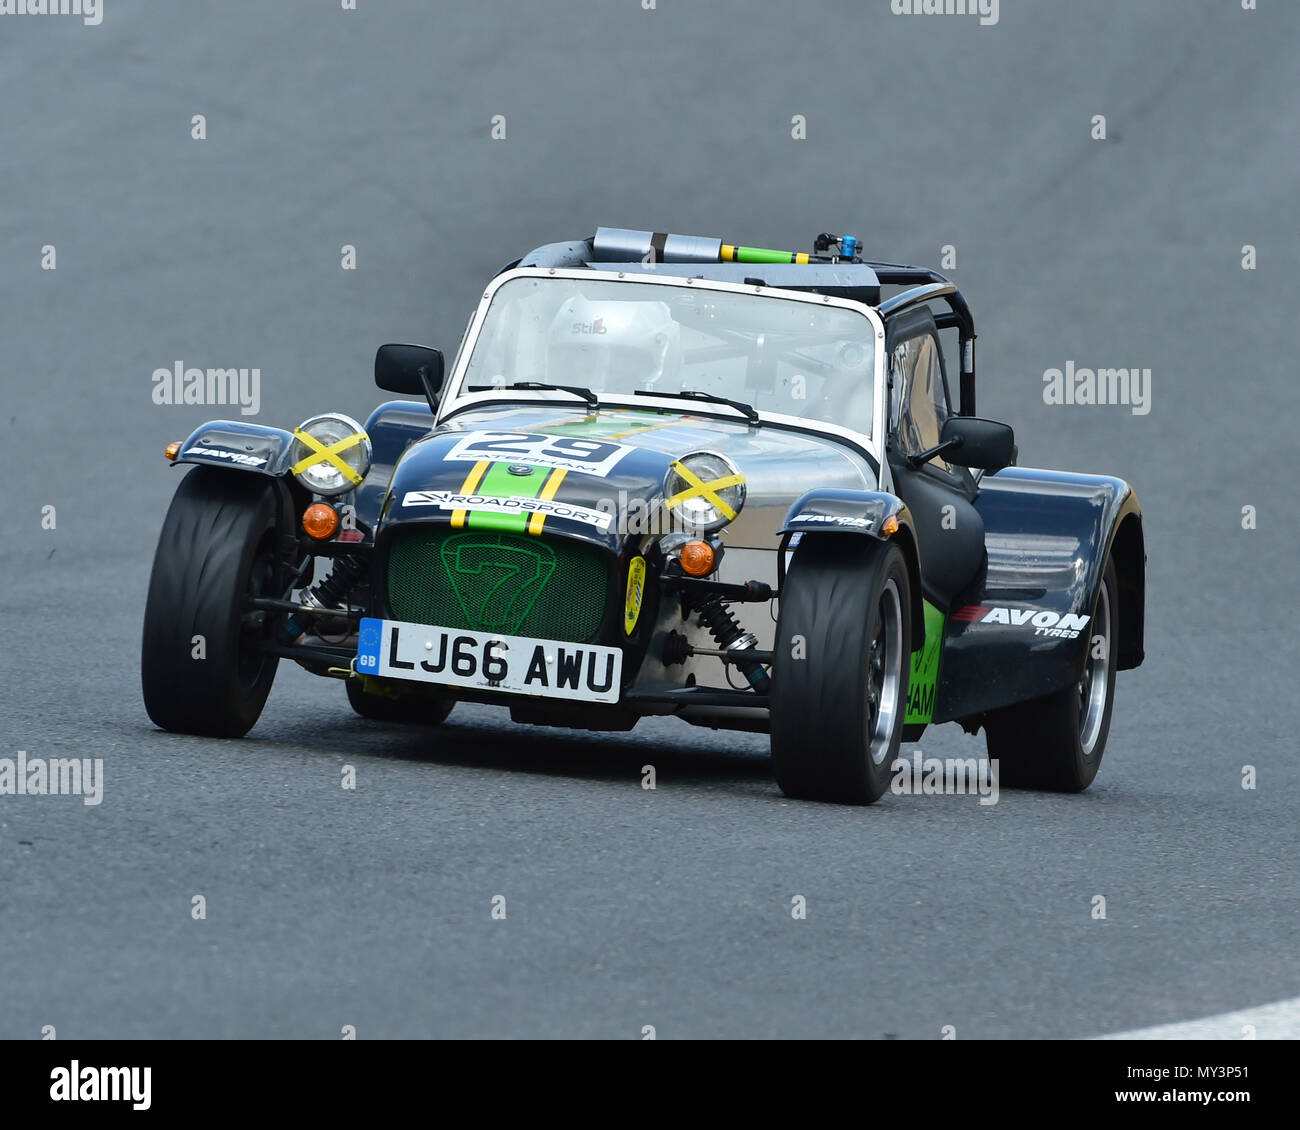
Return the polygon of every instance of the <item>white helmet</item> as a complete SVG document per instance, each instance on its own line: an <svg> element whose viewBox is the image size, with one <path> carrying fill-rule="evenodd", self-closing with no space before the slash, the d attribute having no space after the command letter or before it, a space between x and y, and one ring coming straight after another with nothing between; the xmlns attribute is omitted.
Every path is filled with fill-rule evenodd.
<svg viewBox="0 0 1300 1130"><path fill-rule="evenodd" d="M666 303L658 301L591 301L576 295L562 304L551 325L547 353L547 382L578 385L597 390L629 392L637 388L652 388L666 375L676 375L681 365L679 329Z"/></svg>

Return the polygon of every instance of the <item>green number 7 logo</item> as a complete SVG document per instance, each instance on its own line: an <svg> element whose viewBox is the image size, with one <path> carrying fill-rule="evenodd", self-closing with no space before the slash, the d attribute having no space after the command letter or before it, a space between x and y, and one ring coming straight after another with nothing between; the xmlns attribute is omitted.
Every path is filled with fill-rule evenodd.
<svg viewBox="0 0 1300 1130"><path fill-rule="evenodd" d="M469 625L475 630L514 633L531 610L556 568L555 552L544 541L525 547L514 541L502 541L506 534L458 534L445 540L440 551L444 571Z"/></svg>

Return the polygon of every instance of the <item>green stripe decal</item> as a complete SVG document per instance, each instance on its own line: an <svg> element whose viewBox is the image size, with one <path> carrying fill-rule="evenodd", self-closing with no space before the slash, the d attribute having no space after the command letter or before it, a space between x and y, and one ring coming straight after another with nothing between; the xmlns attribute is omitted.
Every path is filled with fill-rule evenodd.
<svg viewBox="0 0 1300 1130"><path fill-rule="evenodd" d="M514 464L499 462L489 467L476 493L485 496L501 498L536 498L549 476L549 469L534 467L532 476L510 475L508 468ZM531 513L502 514L471 510L467 513L467 529L524 533Z"/></svg>
<svg viewBox="0 0 1300 1130"><path fill-rule="evenodd" d="M943 612L926 600L924 604L925 636L924 648L912 654L907 709L905 724L929 724L933 717L945 617Z"/></svg>
<svg viewBox="0 0 1300 1130"><path fill-rule="evenodd" d="M658 412L634 410L626 410L626 412L611 413L608 417L561 421L540 426L537 430L543 433L597 439L604 439L662 426L665 420ZM629 415L643 417L640 419L628 419Z"/></svg>

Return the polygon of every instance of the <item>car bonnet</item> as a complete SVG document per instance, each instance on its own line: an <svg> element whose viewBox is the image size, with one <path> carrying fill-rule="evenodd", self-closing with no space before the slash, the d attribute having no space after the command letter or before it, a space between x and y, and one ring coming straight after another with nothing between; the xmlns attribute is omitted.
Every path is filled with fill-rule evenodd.
<svg viewBox="0 0 1300 1130"><path fill-rule="evenodd" d="M407 450L396 467L383 512L383 523L429 520L460 512L459 522L472 526L540 534L543 529L621 549L623 532L618 521L600 524L597 512L621 513L635 499L651 505L663 496L663 483L673 461L693 452L712 451L728 457L745 477L747 500L738 517L723 530L724 542L735 547L775 548L786 512L796 498L813 487L875 489L873 473L865 458L830 437L770 425L752 429L745 421L656 409L611 408L588 415L561 402L542 405L488 404L462 412Z"/></svg>

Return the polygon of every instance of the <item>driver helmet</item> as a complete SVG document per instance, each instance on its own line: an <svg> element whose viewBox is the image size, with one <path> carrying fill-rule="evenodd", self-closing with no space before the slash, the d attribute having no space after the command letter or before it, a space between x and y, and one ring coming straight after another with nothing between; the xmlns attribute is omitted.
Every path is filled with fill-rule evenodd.
<svg viewBox="0 0 1300 1130"><path fill-rule="evenodd" d="M578 294L565 301L551 323L547 356L548 382L577 385L600 391L630 392L638 388L654 388L665 375L676 375L681 363L679 327L664 301L592 301Z"/></svg>

